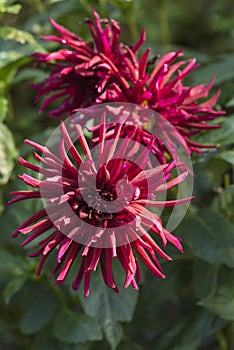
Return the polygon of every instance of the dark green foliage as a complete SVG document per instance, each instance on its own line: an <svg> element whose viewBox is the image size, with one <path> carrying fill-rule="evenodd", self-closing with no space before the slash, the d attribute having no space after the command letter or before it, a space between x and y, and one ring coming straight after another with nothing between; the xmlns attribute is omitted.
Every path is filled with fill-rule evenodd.
<svg viewBox="0 0 234 350"><path fill-rule="evenodd" d="M234 350L234 168L234 99L233 4L231 0L202 1L142 0L131 1L119 0L97 0L93 1L77 0L22 0L16 1L0 0L0 214L0 288L1 292L0 309L0 348L6 350L38 349L59 350L89 350L96 349L146 350ZM58 124L43 114L38 116L39 105L35 105L33 101L36 93L28 85L29 81L39 82L47 75L42 67L35 68L28 55L36 51L45 51L53 45L39 40L40 36L52 33L47 18L52 17L71 30L88 39L88 32L85 26L77 24L91 14L91 5L102 15L112 17L120 21L122 28L122 40L130 44L136 41L142 27L146 28L148 37L147 46L152 46L152 55L183 46L186 57L197 57L201 67L192 73L190 84L208 83L214 74L217 78L215 87L223 88L218 107L226 109L228 117L218 119L222 129L204 131L193 139L199 142L218 145L217 149L193 157L195 179L194 200L186 216L175 232L183 238L184 254L173 255L174 261L163 264L167 279L160 280L145 272L139 293L130 288L117 295L105 286L97 271L92 278L90 296L86 299L78 292L71 291L69 283L56 287L48 277L49 273L45 268L45 277L36 278L35 272L38 261L26 257L27 250L17 248L22 238L12 239L11 234L20 223L39 208L40 203L35 201L25 202L8 207L9 191L23 188L16 175L23 172L16 160L19 154L31 160L30 149L23 144L23 139L29 137L43 144L47 139L53 126ZM116 264L115 272L123 285L121 273Z"/></svg>

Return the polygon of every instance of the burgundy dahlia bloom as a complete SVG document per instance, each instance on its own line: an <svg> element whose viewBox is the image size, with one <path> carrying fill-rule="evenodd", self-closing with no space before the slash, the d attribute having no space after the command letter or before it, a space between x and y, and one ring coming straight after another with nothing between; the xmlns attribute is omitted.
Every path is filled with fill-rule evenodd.
<svg viewBox="0 0 234 350"><path fill-rule="evenodd" d="M185 78L198 66L195 59L183 60L182 50L167 53L160 59L149 59L150 49L146 50L138 60L137 53L138 49L145 42L145 33L143 29L140 40L131 48L119 41L120 28L117 22L112 19L101 19L97 13L93 10L94 24L90 19L86 20L93 39L92 43L85 42L83 39L59 25L51 19L51 23L59 34L45 37L42 39L58 42L66 48L50 53L36 53L32 56L39 62L46 64L52 68L51 74L41 84L32 84L38 91L37 100L43 97L44 101L40 110L43 110L54 101L60 99L61 103L58 109L51 110L49 114L53 117L60 118L65 114L70 115L79 109L96 104L115 102L129 102L153 109L169 121L178 130L184 141L188 152L200 152L200 149L214 147L213 145L202 145L191 140L190 136L198 133L202 130L218 128L218 125L210 124L208 122L226 113L213 109L220 94L220 89L210 98L208 97L214 84L214 79L208 84L202 84L188 87L184 82Z"/></svg>
<svg viewBox="0 0 234 350"><path fill-rule="evenodd" d="M127 86L126 80L131 76L131 72L127 63L131 57L132 53L135 53L144 41L145 37L143 30L139 41L130 49L119 41L120 31L119 24L114 20L101 19L97 13L93 10L94 24L89 18L85 21L89 27L92 37L92 42L87 42L75 34L69 31L50 18L50 22L59 35L53 35L44 37L41 39L57 42L65 47L52 53L36 53L31 56L38 62L46 64L53 69L51 73L41 84L32 84L38 91L36 98L37 100L44 96L44 101L40 109L42 112L49 104L60 98L62 102L58 109L52 110L49 113L50 117L61 118L64 113L70 115L77 109L87 107L97 103L100 95L108 88L109 84L118 81L123 88Z"/></svg>
<svg viewBox="0 0 234 350"><path fill-rule="evenodd" d="M149 71L152 61L148 60L150 49L148 49L141 57L138 63L128 60L129 70L134 73L134 78L126 83L124 89L121 83L113 82L111 87L103 91L98 102L129 102L150 108L166 118L177 130L181 135L186 143L187 147L190 151L200 152L200 148L210 148L214 145L205 145L197 143L191 140L189 136L199 133L201 130L219 128L219 125L209 124L207 122L225 114L225 111L217 111L213 109L217 101L221 91L219 89L211 98L207 99L215 81L214 77L208 85L204 84L193 86L188 86L184 84L184 80L192 71L198 67L195 59L183 60L178 59L183 55L181 51L167 53L156 63L152 71Z"/></svg>
<svg viewBox="0 0 234 350"><path fill-rule="evenodd" d="M110 140L105 141L105 134L108 128L105 122L105 116L101 116L102 122L99 132L99 140L97 146L91 149L79 125L75 125L79 147L75 146L63 121L60 126L61 132L58 150L55 152L34 142L28 140L24 141L41 153L34 152L35 159L41 162L40 166L32 164L19 157L20 164L42 175L40 180L24 173L20 178L34 189L12 192L16 197L9 202L14 203L25 199L42 198L45 202L45 207L37 212L18 227L12 237L16 237L20 233L27 237L21 245L25 246L39 237L39 249L28 255L32 257L42 256L36 274L40 274L45 261L53 251L56 255L56 264L51 276L56 276L56 284L63 283L72 265L78 270L72 286L76 291L84 277L84 295L89 296L90 274L100 265L103 278L106 285L118 293L119 291L113 276L112 267L112 259L118 259L124 270L126 275L124 286L126 288L131 284L133 288L138 289L137 284L140 280L140 269L138 259L140 259L154 275L160 278L165 278L160 265L157 256L167 260L172 260L160 247L160 240L165 247L168 242L175 246L178 250L182 251L180 240L165 229L159 216L155 211L161 209L165 206L173 206L187 202L192 198L179 199L167 201L165 197L167 190L181 183L188 174L182 171L180 175L171 179L171 172L175 166L175 162L161 165L156 165L149 169L147 159L151 150L152 142L142 149L140 144L129 139L121 139L120 135L123 127L122 123L116 123L113 136ZM159 240L157 244L152 236Z"/></svg>

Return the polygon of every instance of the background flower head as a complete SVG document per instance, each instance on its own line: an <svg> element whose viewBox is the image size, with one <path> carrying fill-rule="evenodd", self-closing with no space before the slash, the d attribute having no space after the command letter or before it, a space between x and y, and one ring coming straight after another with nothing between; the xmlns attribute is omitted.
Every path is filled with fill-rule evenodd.
<svg viewBox="0 0 234 350"><path fill-rule="evenodd" d="M85 41L80 37L58 24L51 18L50 23L59 34L43 37L44 40L56 42L65 47L51 53L36 53L31 56L38 62L48 65L52 70L49 76L40 84L31 83L38 91L36 98L37 100L43 97L44 101L40 109L42 111L55 100L60 99L61 103L58 109L52 110L48 113L51 117L60 118L65 114L71 115L76 109L90 106L97 103L99 97L108 87L110 83L119 80L124 85L126 84L125 80L129 78L131 74L127 63L133 53L135 53L144 41L144 30L139 40L131 49L119 41L120 32L120 26L114 19L101 19L98 14L93 10L94 22L89 19L84 20L89 27L92 38L90 42Z"/></svg>
<svg viewBox="0 0 234 350"><path fill-rule="evenodd" d="M219 97L220 89L210 98L208 97L215 81L214 77L209 84L187 86L184 81L193 70L197 68L196 59L181 60L182 55L182 49L176 52L168 52L159 59L159 55L153 59L149 59L150 49L148 49L138 58L138 50L145 40L145 34L143 30L139 41L132 47L125 45L119 41L120 27L117 22L113 20L101 19L97 13L93 10L94 24L90 19L86 20L93 39L92 43L86 42L78 36L51 20L51 23L59 34L45 37L43 39L57 42L67 47L51 53L34 53L33 58L52 67L52 72L41 84L32 84L38 91L37 100L43 97L44 101L40 110L44 110L47 106L57 99L61 101L59 108L48 112L51 116L61 118L65 113L70 115L79 109L96 104L110 102L129 102L150 108L159 113L174 125L182 137L189 152L199 152L203 148L210 148L214 145L204 145L191 140L191 136L198 133L202 130L218 128L220 126L208 122L226 113L213 109Z"/></svg>
<svg viewBox="0 0 234 350"><path fill-rule="evenodd" d="M117 84L114 82L108 90L104 90L99 102L129 102L141 105L147 108L151 108L169 121L178 131L186 143L189 151L200 152L200 149L214 147L214 145L205 145L197 143L190 139L190 136L198 133L203 130L220 128L219 125L207 123L216 118L225 114L225 112L212 109L214 108L220 94L220 88L212 97L208 97L215 82L215 78L208 84L193 85L191 86L185 84L184 81L191 72L199 66L196 63L196 59L181 60L182 55L182 50L175 52L169 52L159 59L156 56L156 62L152 65L152 61L148 59L150 52L149 48L141 57L137 65L128 60L129 68L134 73L134 77L127 83L127 87L123 88L121 83ZM152 66L151 70L148 68Z"/></svg>

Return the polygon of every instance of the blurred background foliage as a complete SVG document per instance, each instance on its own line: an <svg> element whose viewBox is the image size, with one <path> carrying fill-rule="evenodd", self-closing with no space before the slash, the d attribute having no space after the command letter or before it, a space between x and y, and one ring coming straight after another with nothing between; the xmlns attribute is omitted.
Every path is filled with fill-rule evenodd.
<svg viewBox="0 0 234 350"><path fill-rule="evenodd" d="M98 0L94 1L80 0L24 0L18 1L0 0L0 220L0 286L1 290L0 311L0 350L40 349L57 350L127 349L138 350L234 350L234 344L234 133L234 28L233 23L234 9L232 0L199 0L191 2L184 0ZM120 296L116 295L103 284L97 272L93 277L90 298L84 299L81 292L72 292L69 279L63 286L56 286L47 278L49 271L39 278L35 277L36 261L27 258L24 250L18 247L20 239L11 239L11 232L41 204L34 201L8 206L9 192L23 187L16 175L23 172L16 160L19 154L33 161L28 147L23 146L23 139L28 137L41 143L45 143L53 127L58 123L46 117L46 113L38 114L39 105L34 104L35 93L28 83L42 80L48 72L34 66L29 56L33 52L54 49L54 44L40 41L40 37L52 31L47 19L51 17L79 35L89 40L87 27L81 24L84 18L91 16L91 5L103 16L112 17L120 22L122 29L122 40L129 45L137 40L143 26L147 32L146 46L152 48L152 55L184 47L185 57L196 57L202 66L191 74L191 83L197 84L210 81L214 74L217 78L215 88L222 87L222 92L218 108L225 108L228 117L220 118L221 129L201 133L195 140L207 143L216 143L218 148L193 158L195 177L194 200L185 218L175 232L184 239L184 255L172 253L175 262L164 264L167 280L157 280L145 270L139 294L130 289L124 290ZM118 278L122 280L121 270Z"/></svg>

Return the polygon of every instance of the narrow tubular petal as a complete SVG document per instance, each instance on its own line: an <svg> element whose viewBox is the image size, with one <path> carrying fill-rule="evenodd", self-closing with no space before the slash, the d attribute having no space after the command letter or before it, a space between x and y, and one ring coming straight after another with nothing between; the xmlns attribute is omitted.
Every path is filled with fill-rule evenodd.
<svg viewBox="0 0 234 350"><path fill-rule="evenodd" d="M85 270L84 277L84 297L88 297L89 295L90 278L91 273L90 269L89 271L88 269L86 272Z"/></svg>
<svg viewBox="0 0 234 350"><path fill-rule="evenodd" d="M12 234L12 237L17 237L20 232L20 230L26 227L36 221L48 215L47 214L46 209L43 208L34 214L28 219L21 224Z"/></svg>
<svg viewBox="0 0 234 350"><path fill-rule="evenodd" d="M119 291L114 280L112 270L112 259L111 252L108 248L104 250L102 256L101 254L100 261L102 274L105 284L109 287L113 289L118 293L119 293Z"/></svg>
<svg viewBox="0 0 234 350"><path fill-rule="evenodd" d="M11 192L12 195L17 195L18 193L18 196L13 199L12 198L9 202L8 200L8 204L12 204L20 201L23 200L35 198L41 198L41 194L40 191L19 191L15 192Z"/></svg>
<svg viewBox="0 0 234 350"><path fill-rule="evenodd" d="M129 261L126 253L126 246L122 246L117 248L117 255L120 262L122 266L125 271L126 276L124 286L128 286L132 281L134 277L134 273L129 265Z"/></svg>
<svg viewBox="0 0 234 350"><path fill-rule="evenodd" d="M74 125L79 139L79 143L80 143L83 150L87 158L87 159L92 160L92 156L87 142L84 136L81 126L77 124Z"/></svg>
<svg viewBox="0 0 234 350"><path fill-rule="evenodd" d="M151 50L149 49L148 48L142 56L139 63L139 78L142 79L145 75L145 73L147 65L147 60Z"/></svg>
<svg viewBox="0 0 234 350"><path fill-rule="evenodd" d="M53 227L53 223L49 222L45 222L47 223L42 224L39 228L35 229L33 233L31 233L29 237L25 239L21 245L22 247L25 246L31 242L36 238L43 234L47 231Z"/></svg>
<svg viewBox="0 0 234 350"><path fill-rule="evenodd" d="M106 124L105 126L106 118L106 114L104 111L101 116L100 125L99 135L98 150L98 158L99 160L98 167L100 167L100 165L104 163L103 155L104 153L105 138L106 134Z"/></svg>
<svg viewBox="0 0 234 350"><path fill-rule="evenodd" d="M61 140L59 145L59 149L60 155L63 161L64 166L68 169L69 172L73 175L74 179L77 179L78 175L77 169L74 166L68 157L67 153L66 152L64 144L64 140Z"/></svg>
<svg viewBox="0 0 234 350"><path fill-rule="evenodd" d="M75 147L68 133L64 123L62 122L61 121L60 127L62 135L67 146L68 147L68 151L71 153L73 158L78 166L82 163L82 159L79 153Z"/></svg>
<svg viewBox="0 0 234 350"><path fill-rule="evenodd" d="M141 259L151 272L156 276L160 278L165 278L165 276L153 263L150 259L146 252L145 251L141 246L138 246L136 242L131 243Z"/></svg>
<svg viewBox="0 0 234 350"><path fill-rule="evenodd" d="M62 270L56 280L56 284L60 284L63 282L67 275L69 270L76 259L78 253L81 247L79 244L75 243L73 243L71 247L63 264Z"/></svg>
<svg viewBox="0 0 234 350"><path fill-rule="evenodd" d="M173 200L167 201L155 201L140 199L141 200L136 200L133 204L135 203L139 205L146 205L150 207L166 207L180 205L189 202L194 199L194 196L191 196L191 197L180 199Z"/></svg>
<svg viewBox="0 0 234 350"><path fill-rule="evenodd" d="M80 266L78 273L74 281L73 282L72 287L74 290L78 290L80 286L84 273L85 269L84 271L85 263L85 257L83 257Z"/></svg>
<svg viewBox="0 0 234 350"><path fill-rule="evenodd" d="M180 238L173 235L171 233L164 229L164 234L167 240L172 244L181 252L183 252L183 249L181 244L181 240Z"/></svg>

